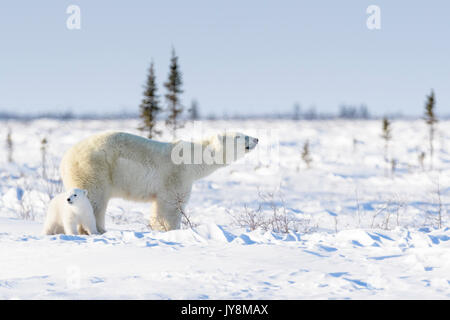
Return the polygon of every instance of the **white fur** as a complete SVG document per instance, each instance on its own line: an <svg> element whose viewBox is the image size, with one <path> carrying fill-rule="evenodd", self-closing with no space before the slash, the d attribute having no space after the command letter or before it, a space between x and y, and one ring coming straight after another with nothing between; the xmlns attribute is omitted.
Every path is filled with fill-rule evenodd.
<svg viewBox="0 0 450 320"><path fill-rule="evenodd" d="M170 230L179 228L183 210L189 198L193 182L211 173L227 164L174 164L171 157L173 148L180 143L199 146L207 154L215 154L222 151L226 154L223 142L224 138L236 141L246 141L247 148L245 152L252 150L257 144L257 139L237 133L228 134L224 136L219 135L197 143L181 141L174 143L163 143L127 133L117 132L108 132L92 136L80 142L67 151L61 163L61 175L66 188L79 188L88 190L88 195L94 211L98 232L105 232L105 213L109 199L114 197L143 202L153 202L153 208L150 219L150 225L155 230ZM235 160L243 155L236 155Z"/></svg>
<svg viewBox="0 0 450 320"><path fill-rule="evenodd" d="M87 197L88 191L79 189L71 189L70 191L59 194L54 198L50 202L44 226L43 233L47 235L63 233L68 235L85 234L89 235L98 233L93 209Z"/></svg>

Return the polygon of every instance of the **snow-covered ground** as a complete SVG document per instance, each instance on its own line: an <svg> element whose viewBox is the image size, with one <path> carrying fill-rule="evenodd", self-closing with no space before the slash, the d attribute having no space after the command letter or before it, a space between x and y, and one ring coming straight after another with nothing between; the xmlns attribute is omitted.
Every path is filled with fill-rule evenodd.
<svg viewBox="0 0 450 320"><path fill-rule="evenodd" d="M26 298L37 299L93 298L172 299L355 299L450 298L450 121L439 122L435 143L434 171L422 170L419 159L421 151L428 152L428 131L423 121L393 121L393 139L388 148L389 158L397 161L394 175L384 160L384 144L381 138L381 121L206 121L196 125L206 134L227 130L237 130L260 138L260 146L244 159L195 183L187 212L194 227L163 233L150 230L147 224L151 205L114 199L110 203L107 213L107 233L99 236L41 236L40 232L50 196L60 189L57 167L64 151L77 141L99 131L113 129L137 133L138 120L74 121L39 120L31 122L0 122L0 138L4 141L9 126L14 144L13 163L7 163L7 149L2 141L0 148L0 299ZM280 233L262 229L250 230L241 222L245 212L269 219L275 210L295 220L296 230ZM303 145L308 139L312 158L311 169L307 168L301 157ZM48 140L45 179L43 175L40 142L44 137ZM179 132L179 137L190 138L195 130L190 124ZM430 163L428 155L423 163L427 170Z"/></svg>

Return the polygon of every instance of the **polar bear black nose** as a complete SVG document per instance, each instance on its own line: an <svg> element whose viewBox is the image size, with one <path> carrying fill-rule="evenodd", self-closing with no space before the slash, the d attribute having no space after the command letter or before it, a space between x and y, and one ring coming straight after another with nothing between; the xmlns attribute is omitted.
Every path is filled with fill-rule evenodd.
<svg viewBox="0 0 450 320"><path fill-rule="evenodd" d="M67 202L70 202L70 198L67 198Z"/></svg>
<svg viewBox="0 0 450 320"><path fill-rule="evenodd" d="M256 138L253 140L257 143L260 141L258 140L260 139Z"/></svg>

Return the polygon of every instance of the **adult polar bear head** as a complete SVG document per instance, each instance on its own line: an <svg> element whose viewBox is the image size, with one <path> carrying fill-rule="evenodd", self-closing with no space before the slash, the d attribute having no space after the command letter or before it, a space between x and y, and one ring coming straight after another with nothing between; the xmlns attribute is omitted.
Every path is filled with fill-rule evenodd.
<svg viewBox="0 0 450 320"><path fill-rule="evenodd" d="M111 198L121 198L135 201L148 202L153 202L150 224L154 230L170 230L179 228L184 207L188 200L194 181L210 174L216 170L240 158L255 148L258 143L258 139L239 133L230 133L218 135L196 142L181 141L173 143L160 142L124 132L107 132L91 136L71 147L64 155L60 167L62 179L66 189L78 188L88 190L87 195L92 205L98 231L105 232L105 214L108 203ZM182 159L181 163L176 163L177 154ZM200 155L199 159L194 158L198 150Z"/></svg>
<svg viewBox="0 0 450 320"><path fill-rule="evenodd" d="M259 140L256 138L237 132L231 132L229 133L213 135L209 141L214 150L224 150L224 153L238 153L240 156L237 157L237 159L241 158L244 154L254 149L257 145Z"/></svg>
<svg viewBox="0 0 450 320"><path fill-rule="evenodd" d="M200 142L201 143L196 142L180 141L176 142L172 150L171 155L172 162L177 165L184 164L224 165L229 164L242 158L247 153L254 149L258 143L258 139L238 132L231 132L227 133L214 135Z"/></svg>

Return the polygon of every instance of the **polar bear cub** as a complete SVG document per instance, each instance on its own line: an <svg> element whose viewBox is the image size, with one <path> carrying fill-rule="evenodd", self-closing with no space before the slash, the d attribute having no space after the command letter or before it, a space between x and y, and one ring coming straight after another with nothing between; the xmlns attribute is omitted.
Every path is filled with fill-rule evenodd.
<svg viewBox="0 0 450 320"><path fill-rule="evenodd" d="M75 188L66 192L59 194L54 198L50 202L44 226L43 234L49 235L62 233L70 235L83 234L98 234L95 218L91 204L87 196L88 192L85 190Z"/></svg>

